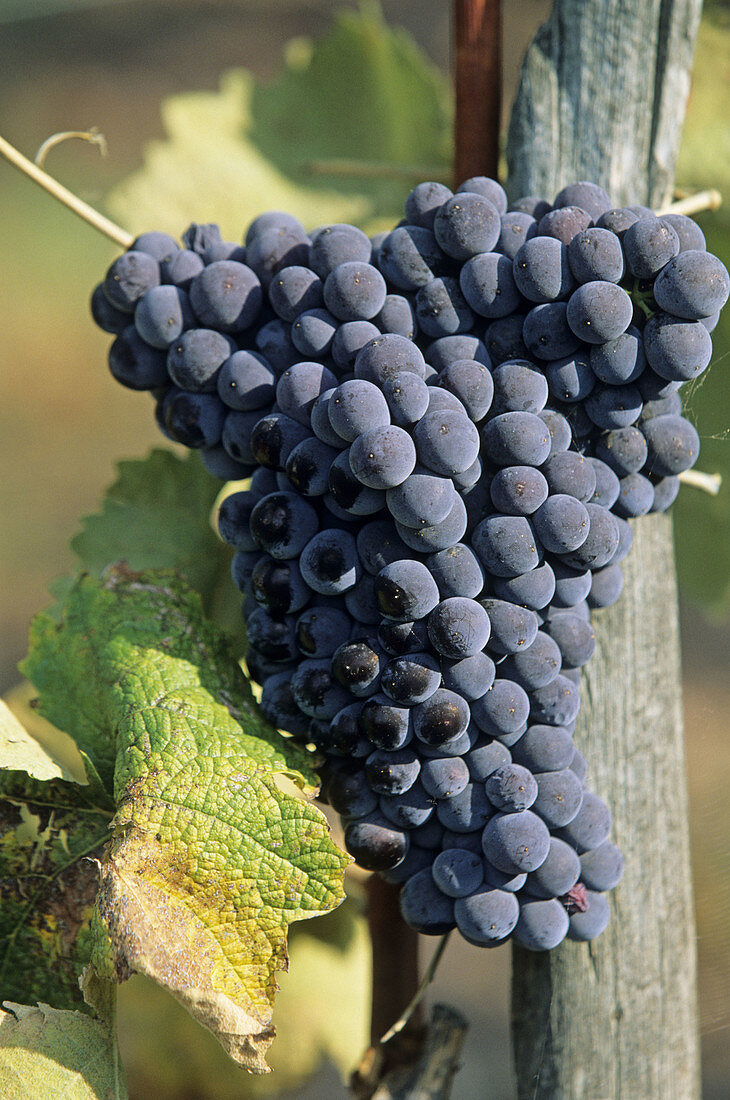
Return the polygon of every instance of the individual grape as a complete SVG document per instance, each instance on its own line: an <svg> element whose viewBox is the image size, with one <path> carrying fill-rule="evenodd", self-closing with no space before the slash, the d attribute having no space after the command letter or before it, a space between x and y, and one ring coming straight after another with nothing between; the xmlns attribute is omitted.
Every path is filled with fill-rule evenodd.
<svg viewBox="0 0 730 1100"><path fill-rule="evenodd" d="M340 325L334 335L329 353L340 374L353 372L357 356L366 343L378 336L380 332L376 325L368 321L349 321Z"/></svg>
<svg viewBox="0 0 730 1100"><path fill-rule="evenodd" d="M383 491L367 488L354 476L350 463L350 449L339 453L330 466L328 474L329 495L325 497L325 503L335 514L346 520L350 515L365 516L379 512L385 506L385 495ZM336 508L343 510L342 517Z"/></svg>
<svg viewBox="0 0 730 1100"><path fill-rule="evenodd" d="M557 643L548 635L539 630L534 640L529 646L508 656L500 666L500 674L516 683L527 692L549 685L561 671L562 659Z"/></svg>
<svg viewBox="0 0 730 1100"><path fill-rule="evenodd" d="M446 270L446 259L432 231L423 227L409 225L395 228L384 240L381 246L378 259L380 270L387 280L399 289L411 292L415 291Z"/></svg>
<svg viewBox="0 0 730 1100"><path fill-rule="evenodd" d="M479 523L472 533L472 548L487 572L498 577L515 577L533 569L541 562L535 533L530 523L525 517L496 514L487 517Z"/></svg>
<svg viewBox="0 0 730 1100"><path fill-rule="evenodd" d="M156 231L151 231L142 234L135 238L130 247L130 251L144 252L155 258L160 264L166 260L180 248L179 244L168 234Z"/></svg>
<svg viewBox="0 0 730 1100"><path fill-rule="evenodd" d="M665 214L662 219L673 227L677 233L680 243L680 253L690 250L704 251L706 247L706 241L702 231L695 221L685 215L679 214Z"/></svg>
<svg viewBox="0 0 730 1100"><path fill-rule="evenodd" d="M332 656L331 667L334 677L344 688L357 697L369 696L378 689L382 664L382 655L370 639L361 638L347 641L337 648Z"/></svg>
<svg viewBox="0 0 730 1100"><path fill-rule="evenodd" d="M456 412L462 416L468 416L465 407L458 397L449 391L438 387L435 380L434 383L428 385L428 392L429 400L427 412L433 412L452 411Z"/></svg>
<svg viewBox="0 0 730 1100"><path fill-rule="evenodd" d="M641 279L652 279L679 251L680 247L678 235L672 225L661 218L656 218L653 214L639 219L626 230L622 241L627 267L631 274Z"/></svg>
<svg viewBox="0 0 730 1100"><path fill-rule="evenodd" d="M423 652L399 656L387 663L381 678L381 691L396 703L400 705L410 706L423 702L431 696L441 683L441 673L438 663L430 654Z"/></svg>
<svg viewBox="0 0 730 1100"><path fill-rule="evenodd" d="M263 299L261 283L249 266L228 259L209 264L190 283L190 303L198 319L205 327L231 333L243 331L251 326L259 314Z"/></svg>
<svg viewBox="0 0 730 1100"><path fill-rule="evenodd" d="M438 653L450 659L457 660L475 655L484 649L490 634L490 621L486 610L474 600L466 597L451 597L441 601L429 615L428 624L429 639Z"/></svg>
<svg viewBox="0 0 730 1100"><path fill-rule="evenodd" d="M328 475L332 464L339 452L323 443L315 437L310 436L293 449L286 463L286 471L289 481L301 495L311 497L324 495L329 489Z"/></svg>
<svg viewBox="0 0 730 1100"><path fill-rule="evenodd" d="M283 470L294 448L310 436L308 429L291 418L280 413L273 413L258 420L251 432L250 446L255 461L264 467L274 470Z"/></svg>
<svg viewBox="0 0 730 1100"><path fill-rule="evenodd" d="M585 757L576 749L570 764L570 768L577 776L583 785L585 782L587 771L587 763Z"/></svg>
<svg viewBox="0 0 730 1100"><path fill-rule="evenodd" d="M491 406L494 393L494 385L490 371L484 364L474 360L454 360L441 371L438 377L438 385L458 398L472 421L476 424L485 417Z"/></svg>
<svg viewBox="0 0 730 1100"><path fill-rule="evenodd" d="M533 951L548 951L556 947L566 936L569 926L569 918L564 906L554 897L544 900L523 900L520 905L519 918L514 930L514 939L523 947Z"/></svg>
<svg viewBox="0 0 730 1100"><path fill-rule="evenodd" d="M567 320L567 306L565 302L557 301L538 305L531 309L524 319L523 328L523 341L530 354L541 360L553 361L573 355L580 348L581 339L574 333Z"/></svg>
<svg viewBox="0 0 730 1100"><path fill-rule="evenodd" d="M271 661L278 663L296 659L297 653L294 632L294 622L290 616L283 619L271 615L265 608L257 607L246 617L246 626L248 641L260 654Z"/></svg>
<svg viewBox="0 0 730 1100"><path fill-rule="evenodd" d="M291 679L292 692L300 709L311 717L321 719L331 719L352 700L347 691L334 681L328 659L300 659Z"/></svg>
<svg viewBox="0 0 730 1100"><path fill-rule="evenodd" d="M681 483L678 477L669 477L661 479L654 484L654 499L652 509L653 512L662 512L668 510L678 495Z"/></svg>
<svg viewBox="0 0 730 1100"><path fill-rule="evenodd" d="M415 783L422 768L417 755L410 747L393 751L374 750L365 760L365 774L371 790L377 794L396 796L403 794Z"/></svg>
<svg viewBox="0 0 730 1100"><path fill-rule="evenodd" d="M546 499L548 494L548 486L545 478L540 471L528 465L502 467L491 480L490 491L492 502L497 510L507 515L528 516L535 512Z"/></svg>
<svg viewBox="0 0 730 1100"><path fill-rule="evenodd" d="M639 220L639 214L628 207L606 210L596 221L596 226L610 230L613 233L621 240L627 229L632 225Z"/></svg>
<svg viewBox="0 0 730 1100"><path fill-rule="evenodd" d="M386 498L388 508L393 518L407 527L416 528L433 525L445 520L455 503L455 490L451 480L426 473L414 472L402 484L387 491Z"/></svg>
<svg viewBox="0 0 730 1100"><path fill-rule="evenodd" d="M429 556L426 564L437 585L442 599L459 596L473 598L479 595L484 585L484 575L477 559L471 549L462 543L457 543L452 546Z"/></svg>
<svg viewBox="0 0 730 1100"><path fill-rule="evenodd" d="M502 186L495 180L489 177L481 176L474 176L461 183L457 189L456 195L466 192L476 194L488 199L501 215L507 211L507 196Z"/></svg>
<svg viewBox="0 0 730 1100"><path fill-rule="evenodd" d="M572 442L572 433L570 425L564 416L550 409L544 409L538 415L548 429L550 437L550 456L568 450Z"/></svg>
<svg viewBox="0 0 730 1100"><path fill-rule="evenodd" d="M500 213L489 199L480 194L465 192L461 192L446 201L436 213L434 220L434 233L436 240L445 253L450 257L463 261L479 253L491 252L497 242L501 230Z"/></svg>
<svg viewBox="0 0 730 1100"><path fill-rule="evenodd" d="M193 394L172 387L164 401L164 427L169 437L189 448L210 448L216 446L221 440L225 419L225 408L215 395L207 394Z"/></svg>
<svg viewBox="0 0 730 1100"><path fill-rule="evenodd" d="M453 362L461 360L474 360L490 367L491 361L485 345L478 337L472 334L443 337L432 342L426 350L427 360L437 372L441 372Z"/></svg>
<svg viewBox="0 0 730 1100"><path fill-rule="evenodd" d="M308 265L310 240L301 227L282 224L259 230L246 245L246 262L260 280L263 287L267 289L273 277L282 269L291 266L303 266Z"/></svg>
<svg viewBox="0 0 730 1100"><path fill-rule="evenodd" d="M535 236L537 231L537 222L530 214L520 211L512 211L508 213L503 213L500 220L501 224L500 235L494 250L513 260L520 247L529 239Z"/></svg>
<svg viewBox="0 0 730 1100"><path fill-rule="evenodd" d="M602 894L591 891L586 891L587 910L573 913L569 920L568 938L572 940L583 941L593 940L605 930L610 916L608 902Z"/></svg>
<svg viewBox="0 0 730 1100"><path fill-rule="evenodd" d="M390 750L403 748L411 739L410 712L408 708L397 706L384 694L375 694L365 702L359 719L361 731L377 749Z"/></svg>
<svg viewBox="0 0 730 1100"><path fill-rule="evenodd" d="M304 356L308 356L314 359L326 356L331 348L332 342L338 326L337 321L330 312L322 308L316 308L301 312L291 325L291 340L296 350Z"/></svg>
<svg viewBox="0 0 730 1100"><path fill-rule="evenodd" d="M431 869L434 881L438 889L449 898L464 898L475 892L483 883L483 861L479 856L463 849L452 848L441 851L435 858Z"/></svg>
<svg viewBox="0 0 730 1100"><path fill-rule="evenodd" d="M589 214L594 221L611 208L611 200L607 192L600 186L589 181L580 181L566 185L556 196L553 204L554 208L577 206Z"/></svg>
<svg viewBox="0 0 730 1100"><path fill-rule="evenodd" d="M645 370L646 363L641 332L633 326L629 328L614 339L601 344L594 344L590 350L590 366L597 378L608 385L616 386L637 381Z"/></svg>
<svg viewBox="0 0 730 1100"><path fill-rule="evenodd" d="M485 828L482 840L484 853L492 865L506 874L512 875L531 872L537 869L544 861L548 854L550 845L550 834L544 822L531 809L517 814L498 812L490 819Z"/></svg>
<svg viewBox="0 0 730 1100"><path fill-rule="evenodd" d="M491 774L501 767L511 762L510 750L500 742L494 739L483 737L464 756L472 781L478 783L486 781Z"/></svg>
<svg viewBox="0 0 730 1100"><path fill-rule="evenodd" d="M397 828L380 814L375 813L369 818L363 818L346 825L344 837L346 848L360 866L368 870L381 871L395 867L402 861L408 852L409 842L407 833ZM445 930L450 930L451 925Z"/></svg>
<svg viewBox="0 0 730 1100"><path fill-rule="evenodd" d="M411 372L404 371L394 375L383 382L381 388L389 409L391 419L393 423L406 428L416 423L427 411L429 399L429 389L419 376Z"/></svg>
<svg viewBox="0 0 730 1100"><path fill-rule="evenodd" d="M350 618L342 609L329 606L314 606L304 610L297 620L295 631L298 648L307 657L319 658L330 657L338 647L348 640L352 626Z"/></svg>
<svg viewBox="0 0 730 1100"><path fill-rule="evenodd" d="M621 478L637 472L644 466L648 453L646 440L643 433L638 428L630 427L616 429L599 438L596 444L596 456L604 462Z"/></svg>
<svg viewBox="0 0 730 1100"><path fill-rule="evenodd" d="M538 619L533 611L498 599L485 599L480 602L488 614L491 626L489 641L490 650L501 655L513 653L529 647L535 639L538 629Z"/></svg>
<svg viewBox="0 0 730 1100"><path fill-rule="evenodd" d="M345 223L336 223L322 228L312 240L308 257L308 266L323 280L340 264L348 262L370 263L372 248L369 238L360 229Z"/></svg>
<svg viewBox="0 0 730 1100"><path fill-rule="evenodd" d="M470 717L470 709L466 700L448 689L438 688L429 699L413 708L414 733L425 745L437 748L466 731Z"/></svg>
<svg viewBox="0 0 730 1100"><path fill-rule="evenodd" d="M273 662L260 654L252 645L248 650L245 661L249 679L262 686L270 676L280 674L283 670L287 670L290 676L295 662Z"/></svg>
<svg viewBox="0 0 730 1100"><path fill-rule="evenodd" d="M562 358L545 364L545 376L550 392L557 400L569 403L582 402L592 390L595 384L595 374L587 357L580 353Z"/></svg>
<svg viewBox="0 0 730 1100"><path fill-rule="evenodd" d="M589 606L592 608L609 607L617 601L623 588L623 574L620 566L614 564L595 571L591 574L591 589L587 598Z"/></svg>
<svg viewBox="0 0 730 1100"><path fill-rule="evenodd" d="M553 236L535 235L518 250L513 260L513 274L516 285L522 295L530 301L539 304L556 301L567 297L575 284L570 269L567 250L564 244ZM538 234L542 233L538 225Z"/></svg>
<svg viewBox="0 0 730 1100"><path fill-rule="evenodd" d="M442 662L442 674L444 687L461 695L469 701L479 698L492 686L496 673L494 662L483 651L459 660Z"/></svg>
<svg viewBox="0 0 730 1100"><path fill-rule="evenodd" d="M490 689L480 698L472 702L471 709L473 718L480 731L498 739L504 739L504 743L508 747L521 736L530 711L530 702L524 689L512 681L505 679L496 679Z"/></svg>
<svg viewBox="0 0 730 1100"><path fill-rule="evenodd" d="M112 264L106 273L102 287L107 302L117 310L125 314L134 312L136 304L150 289L160 284L160 269L157 260L148 253L132 249L119 256Z"/></svg>
<svg viewBox="0 0 730 1100"><path fill-rule="evenodd" d="M250 351L234 350L233 354L227 353L220 366L215 382L220 399L230 408L241 411L261 410L274 403L276 384L276 376L262 355ZM182 340L196 332L202 332L207 330L192 330L183 336ZM177 346L173 346L167 356L171 357Z"/></svg>
<svg viewBox="0 0 730 1100"><path fill-rule="evenodd" d="M302 713L295 701L291 691L291 673L286 671L267 677L263 684L260 705L262 715L276 728L285 730L298 738L308 739L309 718Z"/></svg>
<svg viewBox="0 0 730 1100"><path fill-rule="evenodd" d="M373 627L377 626L381 622L382 616L375 595L374 580L369 574L361 575L357 584L345 594L345 605L350 615L357 623Z"/></svg>
<svg viewBox="0 0 730 1100"><path fill-rule="evenodd" d="M681 416L664 415L656 417L641 426L648 446L647 471L657 477L672 477L693 466L699 454L699 437L693 425Z"/></svg>
<svg viewBox="0 0 730 1100"><path fill-rule="evenodd" d="M665 313L657 313L647 323L644 330L644 343L646 358L656 374L670 382L682 382L690 380L702 373L710 362L712 351L712 342L708 331L700 321L693 322L674 317Z"/></svg>
<svg viewBox="0 0 730 1100"><path fill-rule="evenodd" d="M278 561L267 556L259 558L251 574L251 593L256 601L274 615L287 615L301 610L311 599L311 591L302 578L298 565L292 561Z"/></svg>
<svg viewBox="0 0 730 1100"><path fill-rule="evenodd" d="M313 535L300 551L300 569L307 584L315 591L323 595L338 595L352 588L356 583L360 575L360 566L354 537L347 531L335 529L327 529Z"/></svg>
<svg viewBox="0 0 730 1100"><path fill-rule="evenodd" d="M478 738L478 730L471 723L467 729L436 746L432 746L422 743L419 747L421 756L427 758L439 758L464 755L471 749Z"/></svg>
<svg viewBox="0 0 730 1100"><path fill-rule="evenodd" d="M590 568L595 570L609 563L619 545L619 530L615 519L607 509L590 502L584 506L589 516L590 524L588 536L578 549L563 556L565 564L581 569Z"/></svg>
<svg viewBox="0 0 730 1100"><path fill-rule="evenodd" d="M250 467L254 465L255 459L251 444L252 433L260 418L260 410L248 411L241 411L229 409L226 413L225 420L221 436L221 443L228 454L236 461Z"/></svg>
<svg viewBox="0 0 730 1100"><path fill-rule="evenodd" d="M550 842L550 847L547 857L540 867L528 875L525 886L525 893L541 899L559 898L568 893L578 881L581 874L581 863L574 849L564 841L552 836Z"/></svg>
<svg viewBox="0 0 730 1100"><path fill-rule="evenodd" d="M565 727L536 724L529 726L522 738L514 744L511 750L514 761L524 766L534 773L559 771L570 766L574 753L574 747L571 735Z"/></svg>
<svg viewBox="0 0 730 1100"><path fill-rule="evenodd" d="M148 290L138 299L134 312L134 324L141 338L153 348L166 349L180 337L184 330L192 325L193 317L187 293L179 288L168 285L159 285Z"/></svg>
<svg viewBox="0 0 730 1100"><path fill-rule="evenodd" d="M97 326L107 333L118 335L124 331L130 324L131 319L128 313L113 306L104 293L104 286L101 282L93 290L90 302L90 307L93 319Z"/></svg>
<svg viewBox="0 0 730 1100"><path fill-rule="evenodd" d="M620 242L617 236L607 228L591 227L577 234L568 244L568 258L572 273L579 285L595 281L620 282L624 273L624 258Z"/></svg>
<svg viewBox="0 0 730 1100"><path fill-rule="evenodd" d="M547 685L532 692L530 698L530 718L536 724L570 726L576 718L580 707L580 697L577 685L561 673Z"/></svg>
<svg viewBox="0 0 730 1100"><path fill-rule="evenodd" d="M279 319L275 319L260 327L253 338L256 349L268 361L275 373L279 374L302 358L291 339L291 326Z"/></svg>
<svg viewBox="0 0 730 1100"><path fill-rule="evenodd" d="M405 216L408 224L432 229L435 215L440 206L452 196L453 192L447 187L439 182L428 181L420 183L414 187L405 200Z"/></svg>
<svg viewBox="0 0 730 1100"><path fill-rule="evenodd" d="M379 312L385 302L386 292L385 280L378 270L370 264L356 261L344 262L332 269L325 280L323 294L326 307L335 317L342 321L370 320Z"/></svg>
<svg viewBox="0 0 730 1100"><path fill-rule="evenodd" d="M142 339L134 325L127 324L111 345L108 355L108 361L110 372L117 382L131 389L137 390L154 389L166 385L169 381L166 358L163 351L151 347Z"/></svg>
<svg viewBox="0 0 730 1100"><path fill-rule="evenodd" d="M378 807L378 798L369 787L365 773L357 766L341 766L332 772L326 784L326 791L328 802L336 812L353 820L371 815Z"/></svg>
<svg viewBox="0 0 730 1100"><path fill-rule="evenodd" d="M474 256L465 263L459 275L459 284L463 295L467 303L475 313L492 320L506 316L514 312L520 305L522 300L513 276L513 265L511 259L496 252L485 252Z"/></svg>
<svg viewBox="0 0 730 1100"><path fill-rule="evenodd" d="M424 618L439 603L439 592L436 583L428 569L422 562L409 558L389 562L378 573L375 580L376 598L383 614L386 618L402 622Z"/></svg>
<svg viewBox="0 0 730 1100"><path fill-rule="evenodd" d="M172 284L187 290L193 279L203 270L205 263L198 253L187 249L180 249L162 262L160 266L161 277L163 282Z"/></svg>
<svg viewBox="0 0 730 1100"><path fill-rule="evenodd" d="M387 520L376 520L364 525L358 532L356 537L358 554L364 569L372 575L376 575L386 566L410 557L408 549L398 535L393 523ZM428 610L438 602L438 595L436 589L434 601Z"/></svg>
<svg viewBox="0 0 730 1100"><path fill-rule="evenodd" d="M547 606L553 598L555 589L555 581L552 566L545 562L526 573L510 578L502 578L496 577L492 579L492 585L495 597L509 603L514 603L534 611L538 611Z"/></svg>
<svg viewBox="0 0 730 1100"><path fill-rule="evenodd" d="M540 413L548 400L548 386L545 376L526 361L510 361L500 365L493 371L494 397L491 410L493 415L514 412Z"/></svg>
<svg viewBox="0 0 730 1100"><path fill-rule="evenodd" d="M596 477L594 468L583 455L572 451L558 453L549 457L542 467L542 472L546 480L551 496L562 495L570 495L584 504L591 499L596 489Z"/></svg>
<svg viewBox="0 0 730 1100"><path fill-rule="evenodd" d="M372 745L368 739L362 735L359 722L363 706L361 701L344 706L329 722L310 725L311 740L324 752L330 755L361 759L367 758L372 751Z"/></svg>
<svg viewBox="0 0 730 1100"><path fill-rule="evenodd" d="M588 503L610 509L618 498L620 490L619 477L602 461L589 455L588 459L596 475L596 489Z"/></svg>
<svg viewBox="0 0 730 1100"><path fill-rule="evenodd" d="M519 198L509 206L509 211L520 211L528 214L538 220L547 212L552 208L550 203L543 199L537 196L524 196Z"/></svg>
<svg viewBox="0 0 730 1100"><path fill-rule="evenodd" d="M586 791L583 797L582 803L578 812L561 831L561 837L573 846L577 851L579 855L598 847L607 840L611 826L611 815L607 805L596 795Z"/></svg>
<svg viewBox="0 0 730 1100"><path fill-rule="evenodd" d="M618 517L632 518L647 514L652 509L654 498L654 488L650 480L637 472L620 478L620 491L619 496L614 506L614 511Z"/></svg>
<svg viewBox="0 0 730 1100"><path fill-rule="evenodd" d="M586 664L595 651L595 634L590 623L579 616L568 610L552 617L544 626L544 630L556 643L560 651L563 668L578 668Z"/></svg>
<svg viewBox="0 0 730 1100"><path fill-rule="evenodd" d="M407 924L416 931L426 935L443 935L455 928L454 909L454 901L439 890L433 880L431 868L427 867L415 874L406 882L401 891L399 901L401 913Z"/></svg>
<svg viewBox="0 0 730 1100"><path fill-rule="evenodd" d="M419 329L428 336L436 338L467 332L472 328L474 316L462 292L457 280L449 276L438 276L418 289L415 300L415 310Z"/></svg>
<svg viewBox="0 0 730 1100"><path fill-rule="evenodd" d="M533 808L552 830L567 825L579 812L583 798L583 790L581 782L573 771L569 767L556 771L538 773L536 777L538 792Z"/></svg>
<svg viewBox="0 0 730 1100"><path fill-rule="evenodd" d="M540 466L550 453L551 443L550 432L543 421L531 412L503 412L492 420L488 421L482 430L482 441L485 453L489 460L500 466Z"/></svg>
<svg viewBox="0 0 730 1100"><path fill-rule="evenodd" d="M366 487L376 489L389 489L401 484L413 471L416 461L416 449L410 436L403 429L393 425L371 429L358 436L350 448L350 467L356 478Z"/></svg>
<svg viewBox="0 0 730 1100"><path fill-rule="evenodd" d="M324 391L337 385L335 377L327 368L316 362L300 362L287 369L279 378L276 388L276 400L281 413L309 428L312 404Z"/></svg>
<svg viewBox="0 0 730 1100"><path fill-rule="evenodd" d="M537 783L531 772L526 768L518 764L511 763L502 766L493 772L486 780L486 793L491 803L499 810L507 812L521 812L528 809L535 801L538 791Z"/></svg>
<svg viewBox="0 0 730 1100"><path fill-rule="evenodd" d="M533 515L531 521L544 548L552 553L567 554L579 548L588 536L590 521L586 507L573 496L565 494L555 494L549 496Z"/></svg>
<svg viewBox="0 0 730 1100"><path fill-rule="evenodd" d="M494 811L487 797L483 784L468 783L463 790L449 798L439 800L436 807L436 813L441 824L448 830L458 833L472 833L482 829Z"/></svg>
<svg viewBox="0 0 730 1100"><path fill-rule="evenodd" d="M410 549L419 553L428 554L446 549L454 545L462 539L466 531L467 525L467 517L466 508L461 497L457 493L451 510L445 519L437 524L417 529L410 528L397 522L395 526L398 533Z"/></svg>
<svg viewBox="0 0 730 1100"><path fill-rule="evenodd" d="M272 279L268 288L269 301L277 315L283 320L291 324L303 311L319 308L323 305L323 284L318 275L308 267L293 265L282 268Z"/></svg>
<svg viewBox="0 0 730 1100"><path fill-rule="evenodd" d="M331 426L342 439L351 442L364 432L370 429L386 426L390 423L390 415L386 401L381 391L372 383L362 379L353 379L338 386L330 397L327 408Z"/></svg>
<svg viewBox="0 0 730 1100"><path fill-rule="evenodd" d="M610 564L617 564L627 556L633 543L633 530L631 525L624 519L615 515L619 530L619 545L617 551L613 556Z"/></svg>
<svg viewBox="0 0 730 1100"><path fill-rule="evenodd" d="M625 332L631 323L633 312L633 304L627 292L612 282L595 280L584 283L575 290L568 300L566 317L568 324L577 337L589 344L601 344L615 339Z"/></svg>
<svg viewBox="0 0 730 1100"><path fill-rule="evenodd" d="M466 897L457 899L454 905L454 912L458 928L464 938L475 946L495 946L507 938L516 926L519 915L519 905L513 893L485 886Z"/></svg>
<svg viewBox="0 0 730 1100"><path fill-rule="evenodd" d="M485 342L490 357L495 366L512 359L522 359L527 357L528 351L523 339L523 325L524 319L521 314L516 313L492 322L487 326L485 334Z"/></svg>
<svg viewBox="0 0 730 1100"><path fill-rule="evenodd" d="M301 499L298 495L288 492L276 492L263 497L255 504L250 517L250 526L251 534L256 544L275 558L286 560L299 557L307 544L317 532L319 525L317 514L313 507Z"/></svg>
<svg viewBox="0 0 730 1100"><path fill-rule="evenodd" d="M606 839L603 844L582 854L580 858L580 879L590 891L604 891L612 889L618 884L622 877L624 864L623 856L615 845Z"/></svg>
<svg viewBox="0 0 730 1100"><path fill-rule="evenodd" d="M589 570L574 568L560 561L553 561L552 566L555 578L555 592L552 603L557 607L571 608L585 600L590 589L591 577Z"/></svg>
<svg viewBox="0 0 730 1100"><path fill-rule="evenodd" d="M415 312L411 303L405 296L394 294L387 294L382 308L373 321L379 328L381 332L399 335L409 340L415 339L418 329Z"/></svg>
<svg viewBox="0 0 730 1100"><path fill-rule="evenodd" d="M644 421L652 419L658 416L667 415L681 415L682 409L682 399L680 393L676 392L672 392L663 397L650 400L644 400L641 419Z"/></svg>
<svg viewBox="0 0 730 1100"><path fill-rule="evenodd" d="M379 872L381 878L385 881L394 885L403 885L422 870L430 870L434 855L433 850L422 847L412 841L407 854L395 868ZM410 830L411 837L418 830Z"/></svg>
<svg viewBox="0 0 730 1100"><path fill-rule="evenodd" d="M235 345L229 338L211 329L188 329L169 349L167 355L167 368L173 382L181 388L193 392L211 392L216 390L217 377L223 364L230 358L235 349ZM273 401L273 373L265 367L269 390L259 405L249 405L250 409Z"/></svg>
<svg viewBox="0 0 730 1100"><path fill-rule="evenodd" d="M231 574L234 584L242 591L250 592L250 582L253 571L262 556L258 549L251 550L237 550L233 557L231 564Z"/></svg>
<svg viewBox="0 0 730 1100"><path fill-rule="evenodd" d="M462 792L469 782L469 771L462 757L442 757L425 760L422 764L420 779L425 790L433 799L445 799L453 797Z"/></svg>

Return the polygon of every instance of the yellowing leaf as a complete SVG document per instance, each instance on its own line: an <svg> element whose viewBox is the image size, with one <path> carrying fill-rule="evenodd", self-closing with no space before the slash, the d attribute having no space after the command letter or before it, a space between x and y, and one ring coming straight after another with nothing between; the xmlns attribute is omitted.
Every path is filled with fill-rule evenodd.
<svg viewBox="0 0 730 1100"><path fill-rule="evenodd" d="M65 766L47 749L31 735L5 701L0 698L0 769L11 771L19 770L38 780L45 780L59 778L85 782L85 776L80 780L69 772Z"/></svg>
<svg viewBox="0 0 730 1100"><path fill-rule="evenodd" d="M85 576L68 595L60 625L41 615L34 623L31 652L24 666L39 692L44 714L74 735L108 783L113 778L116 807L110 847L102 863L93 934L92 963L103 978L121 980L134 970L150 976L172 992L202 1024L210 1028L234 1058L256 1073L267 1071L264 1054L274 1035L271 1019L277 972L286 967L286 936L289 923L329 911L343 899L342 875L349 858L333 845L324 815L300 796L283 791L278 781L283 774L311 793L317 782L307 753L267 725L256 711L239 667L219 631L202 618L199 598L179 579L164 573L136 574L123 567L107 571L100 582Z"/></svg>
<svg viewBox="0 0 730 1100"><path fill-rule="evenodd" d="M45 1003L34 1007L6 1001L0 1012L0 1094L4 1100L38 1100L43 1097L71 1100L125 1100L127 1093L115 1053L114 1043L109 1029L99 1021L79 1012L55 1009Z"/></svg>

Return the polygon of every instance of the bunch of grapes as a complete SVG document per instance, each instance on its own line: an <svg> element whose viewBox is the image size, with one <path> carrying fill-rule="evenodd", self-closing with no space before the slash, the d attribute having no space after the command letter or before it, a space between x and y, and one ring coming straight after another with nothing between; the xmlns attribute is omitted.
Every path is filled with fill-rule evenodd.
<svg viewBox="0 0 730 1100"><path fill-rule="evenodd" d="M401 886L402 916L417 931L439 935L455 927L472 943L491 947L511 937L535 951L599 935L608 921L607 893L622 877L622 856L610 839L610 810L586 785L586 763L572 740L580 703L580 671L596 647L590 613L617 600L633 531L627 519L669 507L700 448L696 431L681 414L681 387L708 367L711 331L728 296L728 274L690 218L633 207L614 209L606 192L588 181L566 186L551 203L529 196L511 206L496 180L469 179L454 193L440 183L419 183L406 199L404 220L391 232L371 239L353 225L328 225L307 233L294 217L274 212L254 219L242 245L223 241L216 225L191 225L179 244L163 233L144 233L112 266L91 299L95 321L116 336L108 357L112 374L124 385L153 392L160 428L172 439L199 450L207 469L224 480L250 478L250 488L225 497L218 518L220 534L235 550L232 575L243 593L250 676L262 687L261 707L268 720L320 752L323 795L343 818L346 846L360 865Z"/></svg>

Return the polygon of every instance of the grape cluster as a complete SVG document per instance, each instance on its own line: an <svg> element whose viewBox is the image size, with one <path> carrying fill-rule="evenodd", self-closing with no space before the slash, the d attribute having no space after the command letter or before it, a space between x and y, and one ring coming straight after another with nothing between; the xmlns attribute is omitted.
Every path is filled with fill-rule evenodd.
<svg viewBox="0 0 730 1100"><path fill-rule="evenodd" d="M591 610L613 604L622 589L621 563L632 543L631 517L667 509L698 452L698 435L681 413L680 388L710 363L712 327L728 295L728 275L691 219L635 207L615 209L603 189L586 181L565 187L552 204L529 196L509 207L499 183L480 176L452 192L440 183L420 183L407 198L403 223L372 240L350 224L328 225L308 234L294 217L274 212L253 220L242 246L223 241L216 226L191 225L179 245L164 233L143 234L112 266L91 299L96 323L116 336L108 357L112 374L125 385L154 393L160 427L172 439L199 450L209 471L225 479L250 478L250 487L225 497L218 516L220 536L234 548L233 576L244 597L249 672L262 687L261 710L275 725L320 750L324 796L343 818L346 845L360 865L401 886L401 911L412 928L435 935L456 927L471 943L492 947L511 936L534 951L599 935L609 919L605 893L621 879L622 856L610 839L611 812L585 785L586 763L571 739L580 705L580 670L594 652Z"/></svg>

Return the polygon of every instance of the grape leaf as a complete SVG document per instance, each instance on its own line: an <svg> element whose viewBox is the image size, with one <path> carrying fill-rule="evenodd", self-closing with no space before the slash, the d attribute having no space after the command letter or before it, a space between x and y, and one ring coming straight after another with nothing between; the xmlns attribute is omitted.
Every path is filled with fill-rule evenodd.
<svg viewBox="0 0 730 1100"><path fill-rule="evenodd" d="M55 756L34 739L5 701L0 699L0 770L20 770L39 780L47 780L56 778L71 779L75 778Z"/></svg>
<svg viewBox="0 0 730 1100"><path fill-rule="evenodd" d="M92 925L92 963L102 978L121 980L134 970L149 975L173 993L198 1020L210 1028L233 1058L255 1072L267 1072L264 1054L274 1035L271 1020L277 971L286 967L286 934L289 923L329 911L343 899L342 874L350 858L335 847L321 812L298 796L294 784L310 795L317 786L310 755L266 724L255 709L241 672L220 632L202 617L199 597L173 575L114 567L100 580L84 575L68 596L60 625L47 616L36 617L24 670L40 693L42 713L57 726L72 733L114 795L116 808L110 845L100 869L101 884Z"/></svg>
<svg viewBox="0 0 730 1100"><path fill-rule="evenodd" d="M299 38L288 45L283 73L274 83L260 84L245 70L233 70L222 77L219 92L200 92L170 97L161 104L167 140L147 146L144 167L117 186L106 199L111 214L134 232L154 227L178 235L190 221L218 221L227 237L238 240L243 229L257 214L276 207L289 211L308 225L349 220L371 229L385 227L401 216L403 199L417 180L448 173L450 164L450 104L448 82L405 32L389 29L376 4L364 4L361 11L337 13L332 31L318 43ZM347 172L332 165L333 158L349 161Z"/></svg>
<svg viewBox="0 0 730 1100"><path fill-rule="evenodd" d="M102 1022L79 1012L57 1009L43 1003L36 1007L5 1001L4 1009L0 1009L0 1093L5 1100L37 1100L40 1096L59 1097L71 1100L125 1100L127 1092L115 1054L112 1033Z"/></svg>

